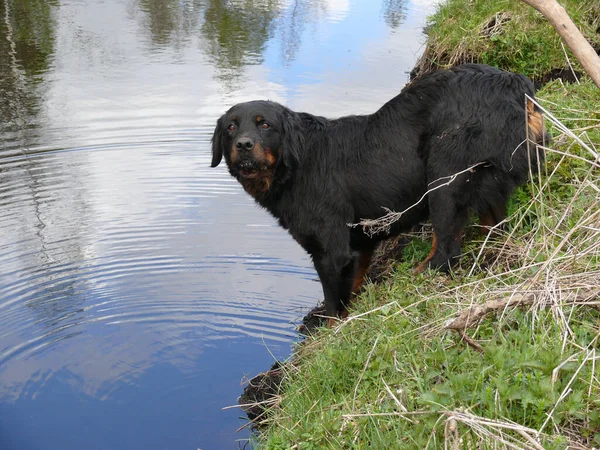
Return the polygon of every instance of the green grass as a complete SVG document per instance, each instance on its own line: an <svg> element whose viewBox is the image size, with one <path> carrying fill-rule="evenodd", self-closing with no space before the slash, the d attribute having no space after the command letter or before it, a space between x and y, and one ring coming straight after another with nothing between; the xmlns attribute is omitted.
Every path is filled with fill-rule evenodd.
<svg viewBox="0 0 600 450"><path fill-rule="evenodd" d="M547 20L538 12L519 0L453 0L442 4L431 18L428 28L428 44L424 56L420 63L427 68L452 65L464 62L477 62L491 64L504 69L525 74L535 79L541 79L555 69L570 69L559 37ZM600 4L595 0L560 0L574 22L594 47L600 49ZM572 54L566 51L576 70L581 70Z"/></svg>
<svg viewBox="0 0 600 450"><path fill-rule="evenodd" d="M560 334L559 326L549 311L542 311L534 322L527 313L516 311L503 321L501 330L491 321L486 322L477 333L477 338L486 343L483 355L467 348L450 334L427 338L416 331L416 325L430 323L426 316L409 308L405 317L393 317L399 311L392 306L386 314L380 314L358 325L348 325L336 335L322 338L300 361L301 376L291 376L280 406L282 413L272 425L265 448L286 449L295 444L302 449L343 448L416 448L441 448L447 419L452 411L467 411L475 416L501 420L509 419L524 426L538 429L553 406L557 403L553 416L558 424L582 425L589 436L594 428L600 431L599 402L588 398L586 381L592 381L591 364L584 365L567 399L558 405L557 400L581 364L584 357L578 357L561 369L557 382L552 383L552 371L575 347L569 346L563 350L559 339L547 341L548 333ZM589 325L593 312L579 311L573 323L589 324L577 329L579 343L587 346L595 334ZM566 448L566 437L543 437L544 448ZM461 437L474 444L481 439L465 426L458 429ZM436 301L423 304L429 309L436 309ZM407 279L406 285L397 284L397 288L410 287L413 282ZM409 415L393 415L405 408ZM553 433L552 427L546 427L546 432ZM597 442L600 436L591 436Z"/></svg>
<svg viewBox="0 0 600 450"><path fill-rule="evenodd" d="M286 365L282 391L265 417L255 443L262 449L580 449L600 447L600 160L593 159L600 151L600 90L586 77L580 84L567 84L555 79L536 94L541 105L559 120L547 122L553 136L542 172L515 193L509 207L510 217L504 231L493 239L483 238L473 226L468 230L461 264L450 277L434 273L414 276L411 271L428 253L430 241L416 237L404 252L404 262L395 265L384 283L369 285L354 303L350 318L335 330L324 329L304 342ZM429 27L430 49L437 45L478 56L479 61L540 77L552 68L565 67L566 61L555 33L540 16L517 1L453 0L440 8ZM597 1L563 1L577 23L588 19L584 32L599 26ZM466 329L464 338L446 325L464 312L474 315L481 304L493 308L481 321ZM498 39L480 38L481 25L501 10L512 14ZM524 301L520 307L507 306L508 299ZM494 310L492 301L504 302ZM577 138L565 132L566 125Z"/></svg>

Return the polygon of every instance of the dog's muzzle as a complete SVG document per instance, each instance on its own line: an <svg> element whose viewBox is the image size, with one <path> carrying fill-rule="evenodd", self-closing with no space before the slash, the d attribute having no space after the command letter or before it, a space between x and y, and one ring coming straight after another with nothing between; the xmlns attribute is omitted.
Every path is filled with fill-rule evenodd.
<svg viewBox="0 0 600 450"><path fill-rule="evenodd" d="M252 160L248 159L244 159L238 163L236 168L238 173L241 177L250 179L251 178L255 178L260 172L261 168L256 165Z"/></svg>

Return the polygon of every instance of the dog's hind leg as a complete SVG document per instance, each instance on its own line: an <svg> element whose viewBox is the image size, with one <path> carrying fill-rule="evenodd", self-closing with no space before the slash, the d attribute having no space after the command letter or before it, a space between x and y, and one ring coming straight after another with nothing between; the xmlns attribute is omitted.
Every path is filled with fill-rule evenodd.
<svg viewBox="0 0 600 450"><path fill-rule="evenodd" d="M414 271L414 275L421 273L427 266L427 265L436 252L437 244L437 236L434 231L431 249L429 253L425 259L420 263Z"/></svg>
<svg viewBox="0 0 600 450"><path fill-rule="evenodd" d="M430 194L429 202L430 208L430 217L434 231L434 238L432 248L426 260L416 269L420 271L427 267L440 270L446 272L457 262L461 251L461 242L465 227L468 221L468 208L457 203L451 189L442 188Z"/></svg>
<svg viewBox="0 0 600 450"><path fill-rule="evenodd" d="M506 216L506 204L501 203L494 205L490 205L486 211L479 212L478 216L480 225L480 230L483 235L487 234L491 228L496 226L503 221Z"/></svg>
<svg viewBox="0 0 600 450"><path fill-rule="evenodd" d="M374 248L370 248L361 251L358 260L358 266L355 270L352 289L352 294L357 294L361 287L364 281L365 276L368 271L374 252Z"/></svg>

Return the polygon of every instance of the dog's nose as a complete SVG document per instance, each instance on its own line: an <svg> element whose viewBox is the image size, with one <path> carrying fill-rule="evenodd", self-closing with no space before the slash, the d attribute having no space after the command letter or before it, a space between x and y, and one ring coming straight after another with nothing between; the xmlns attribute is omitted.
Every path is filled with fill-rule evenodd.
<svg viewBox="0 0 600 450"><path fill-rule="evenodd" d="M254 143L252 139L248 137L241 137L236 141L235 145L237 149L242 150L249 150L253 148L254 147Z"/></svg>

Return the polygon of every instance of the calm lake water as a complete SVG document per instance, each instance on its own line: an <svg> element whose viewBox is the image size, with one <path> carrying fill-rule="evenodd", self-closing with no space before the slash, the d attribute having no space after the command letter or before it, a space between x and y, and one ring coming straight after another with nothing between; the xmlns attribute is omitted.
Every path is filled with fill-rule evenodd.
<svg viewBox="0 0 600 450"><path fill-rule="evenodd" d="M217 117L234 103L254 99L275 99L293 108L328 116L373 112L402 88L423 46L422 28L435 0L0 0L0 361L0 450L162 449L232 449L245 444L249 436L241 411L221 409L236 404L245 377L257 374L290 353L298 320L322 299L321 286L306 254L229 176L224 165L210 170L210 139Z"/></svg>

